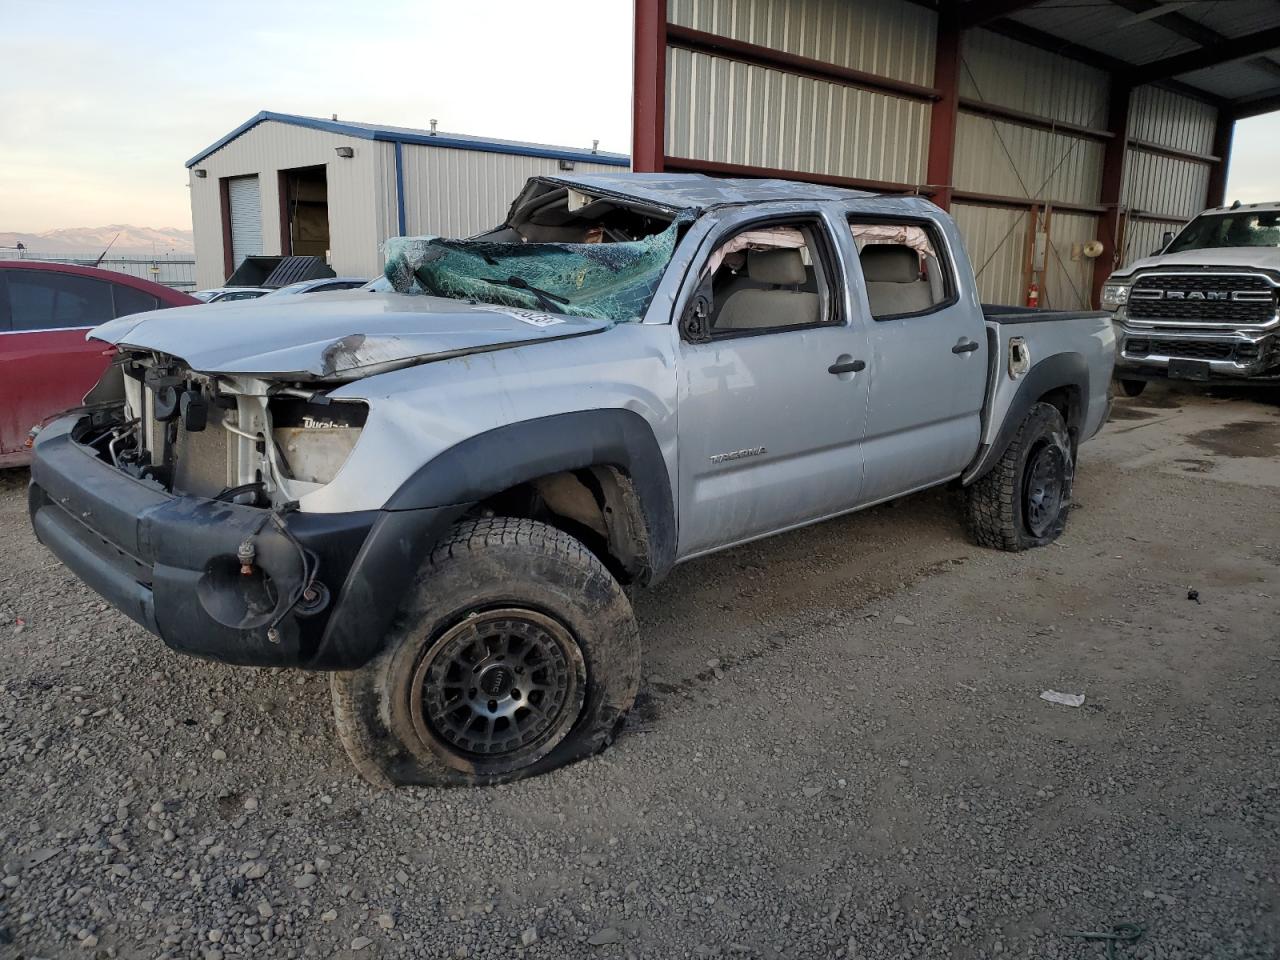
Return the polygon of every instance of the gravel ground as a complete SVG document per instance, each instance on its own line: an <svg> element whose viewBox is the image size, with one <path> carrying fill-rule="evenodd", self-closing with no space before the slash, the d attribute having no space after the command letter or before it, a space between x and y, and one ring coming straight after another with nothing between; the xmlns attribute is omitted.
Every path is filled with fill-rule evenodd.
<svg viewBox="0 0 1280 960"><path fill-rule="evenodd" d="M24 514L25 473L0 474L0 957L226 957L242 956L601 957L1102 957L1102 947L1062 936L1136 920L1150 931L1131 956L1153 958L1280 956L1280 401L1209 398L1158 391L1118 405L1112 425L1083 451L1075 510L1061 544L1013 557L968 544L952 493L933 493L694 562L635 600L648 660L647 684L625 735L603 756L531 782L487 790L374 792L354 776L333 735L325 676L233 668L178 657L100 602L33 541ZM1080 709L1039 700L1046 688L1087 696Z"/></svg>

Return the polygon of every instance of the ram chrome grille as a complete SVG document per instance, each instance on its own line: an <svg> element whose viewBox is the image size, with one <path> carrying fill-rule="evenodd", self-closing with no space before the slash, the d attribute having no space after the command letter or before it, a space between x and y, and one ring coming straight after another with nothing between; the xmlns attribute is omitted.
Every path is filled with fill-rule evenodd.
<svg viewBox="0 0 1280 960"><path fill-rule="evenodd" d="M1275 318L1277 309L1277 290L1264 276L1243 274L1150 274L1136 279L1129 296L1128 315L1130 319L1151 322L1170 321L1210 326L1264 325Z"/></svg>

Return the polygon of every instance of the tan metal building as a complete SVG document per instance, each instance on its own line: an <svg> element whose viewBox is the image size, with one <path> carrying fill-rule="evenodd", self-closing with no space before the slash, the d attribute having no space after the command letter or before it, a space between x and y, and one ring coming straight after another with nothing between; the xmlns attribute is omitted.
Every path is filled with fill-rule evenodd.
<svg viewBox="0 0 1280 960"><path fill-rule="evenodd" d="M1197 211L1222 202L1235 118L1280 110L1280 5L1272 0L1164 4L1154 0L636 0L633 156L636 171L695 171L736 176L779 176L887 192L924 194L953 213L966 237L985 300L1020 304L1034 282L1042 305L1065 308L1094 304L1102 281L1115 265L1147 254Z"/></svg>
<svg viewBox="0 0 1280 960"><path fill-rule="evenodd" d="M373 277L382 272L382 243L390 236L432 234L465 237L500 223L512 198L528 177L573 169L592 173L628 167L626 155L476 137L426 130L311 118L263 111L188 161L198 286L219 287L245 256L256 254L312 254L326 257L337 275Z"/></svg>

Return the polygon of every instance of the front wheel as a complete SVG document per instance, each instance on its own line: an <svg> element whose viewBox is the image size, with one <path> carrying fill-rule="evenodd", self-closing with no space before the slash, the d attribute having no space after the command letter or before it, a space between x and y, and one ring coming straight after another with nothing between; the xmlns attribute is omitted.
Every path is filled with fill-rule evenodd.
<svg viewBox="0 0 1280 960"><path fill-rule="evenodd" d="M1135 398L1141 395L1145 390L1147 386L1147 381L1143 380L1127 379L1121 379L1119 382L1122 391L1126 397Z"/></svg>
<svg viewBox="0 0 1280 960"><path fill-rule="evenodd" d="M979 545L1015 552L1048 544L1057 539L1065 525L1070 506L1074 468L1073 444L1061 413L1049 403L1035 403L1027 414L1014 437L993 468L967 489L969 526L974 539Z"/></svg>
<svg viewBox="0 0 1280 960"><path fill-rule="evenodd" d="M635 697L640 679L638 629L627 598L603 564L574 537L545 524L513 517L462 522L433 550L402 605L383 652L363 668L330 676L335 720L340 739L360 773L377 787L413 784L447 786L494 784L542 773L596 752L612 741Z"/></svg>

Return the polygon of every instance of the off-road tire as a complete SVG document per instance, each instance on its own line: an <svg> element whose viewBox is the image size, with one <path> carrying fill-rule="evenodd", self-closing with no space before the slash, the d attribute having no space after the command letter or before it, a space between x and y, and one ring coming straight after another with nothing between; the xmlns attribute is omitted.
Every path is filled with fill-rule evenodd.
<svg viewBox="0 0 1280 960"><path fill-rule="evenodd" d="M596 753L613 741L633 703L639 686L640 652L637 626L628 598L604 565L579 540L551 526L531 520L499 517L458 523L432 551L402 603L381 653L362 669L331 674L333 709L339 738L360 774L374 786L418 785L457 786L497 784L543 773ZM524 610L572 639L568 658L576 667L576 699L562 708L576 710L546 742L505 758L479 757L445 742L423 723L422 691L430 678L428 659L467 623L511 609Z"/></svg>
<svg viewBox="0 0 1280 960"><path fill-rule="evenodd" d="M1049 403L1036 403L1029 411L1013 438L992 469L967 489L968 522L972 537L978 545L1013 552L1021 551L1053 542L1062 532L1069 512L1074 468L1074 446L1061 413ZM1042 450L1049 456L1061 456L1064 474L1059 507L1053 517L1038 532L1030 528L1028 521L1027 467Z"/></svg>
<svg viewBox="0 0 1280 960"><path fill-rule="evenodd" d="M1126 397L1135 398L1141 395L1145 390L1147 386L1147 381L1134 379L1120 379L1119 382L1122 392Z"/></svg>

